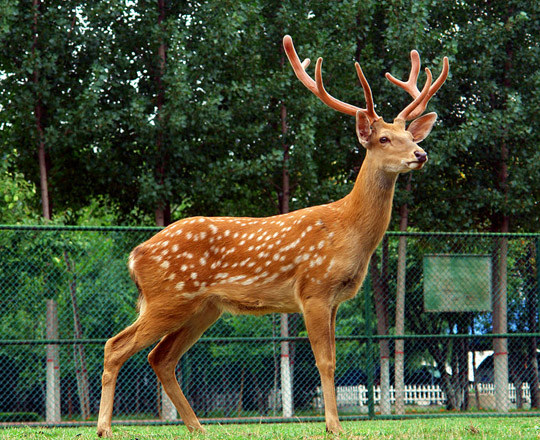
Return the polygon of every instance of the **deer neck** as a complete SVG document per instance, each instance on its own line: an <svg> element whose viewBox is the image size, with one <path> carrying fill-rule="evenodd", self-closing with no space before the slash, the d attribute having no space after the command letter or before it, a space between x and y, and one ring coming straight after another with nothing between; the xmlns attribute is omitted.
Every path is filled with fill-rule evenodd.
<svg viewBox="0 0 540 440"><path fill-rule="evenodd" d="M382 238L387 229L390 219L395 185L397 178L397 174L385 172L367 154L352 190L342 201L345 224L354 231L355 235L359 237L363 244L374 250Z"/></svg>

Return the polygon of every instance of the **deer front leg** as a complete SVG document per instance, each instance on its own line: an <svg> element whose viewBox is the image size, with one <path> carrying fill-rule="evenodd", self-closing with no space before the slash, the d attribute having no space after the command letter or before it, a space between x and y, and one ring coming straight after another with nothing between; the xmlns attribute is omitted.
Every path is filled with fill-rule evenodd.
<svg viewBox="0 0 540 440"><path fill-rule="evenodd" d="M310 298L304 302L303 307L304 317L309 338L321 379L325 410L326 430L331 433L339 433L343 431L339 421L338 414L334 382L335 362L335 338L333 333L335 316L337 310L337 306L330 306L326 300L322 300Z"/></svg>

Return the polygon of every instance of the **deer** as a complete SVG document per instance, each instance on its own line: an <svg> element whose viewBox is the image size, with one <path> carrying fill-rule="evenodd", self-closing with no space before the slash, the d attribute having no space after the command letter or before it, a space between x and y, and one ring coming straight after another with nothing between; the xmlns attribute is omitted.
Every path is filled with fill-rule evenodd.
<svg viewBox="0 0 540 440"><path fill-rule="evenodd" d="M128 269L139 291L138 314L136 321L105 343L101 400L97 428L98 436L110 438L115 384L120 368L130 356L157 342L148 356L149 362L188 430L205 432L175 377L175 368L181 357L223 313L260 315L270 313L302 313L322 385L326 430L331 433L342 432L337 409L334 379L336 361L335 334L336 315L340 304L356 295L365 277L369 260L389 226L395 185L399 174L422 169L428 160L427 153L417 145L429 135L437 117L436 113L423 114L428 102L447 79L449 68L448 58L444 57L442 72L434 83L429 68L425 69L427 80L421 91L416 87L421 61L416 50L410 51L411 70L407 81L401 81L386 73L388 80L407 92L413 100L388 124L375 112L371 89L358 62L354 64L365 96L365 109L341 101L331 96L324 87L321 70L322 58L317 59L314 79L305 71L311 60L300 61L290 36L283 37L283 47L295 74L302 84L330 108L355 117L357 139L367 151L351 192L340 200L270 217L191 217L173 223L133 249L128 258Z"/></svg>

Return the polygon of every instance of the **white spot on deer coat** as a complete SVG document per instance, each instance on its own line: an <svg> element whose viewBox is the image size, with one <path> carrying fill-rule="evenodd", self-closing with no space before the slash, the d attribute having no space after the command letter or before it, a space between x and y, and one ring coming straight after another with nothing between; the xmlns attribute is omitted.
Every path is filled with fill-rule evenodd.
<svg viewBox="0 0 540 440"><path fill-rule="evenodd" d="M181 295L185 298L188 299L192 299L196 297L199 293L198 291L194 292L185 292Z"/></svg>
<svg viewBox="0 0 540 440"><path fill-rule="evenodd" d="M295 259L294 262L298 264L309 259L310 255L309 253L299 254Z"/></svg>
<svg viewBox="0 0 540 440"><path fill-rule="evenodd" d="M184 289L185 284L184 282L180 282L176 284L175 288L180 291Z"/></svg>
<svg viewBox="0 0 540 440"><path fill-rule="evenodd" d="M265 280L264 279L264 283L268 283L274 281L279 275L278 273L274 273L274 274L270 276Z"/></svg>

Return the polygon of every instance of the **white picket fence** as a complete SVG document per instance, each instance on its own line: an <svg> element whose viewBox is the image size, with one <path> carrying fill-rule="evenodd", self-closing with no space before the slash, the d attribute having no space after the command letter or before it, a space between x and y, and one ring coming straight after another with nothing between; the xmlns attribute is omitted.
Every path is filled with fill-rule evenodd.
<svg viewBox="0 0 540 440"><path fill-rule="evenodd" d="M405 404L422 406L433 405L444 405L446 402L446 395L438 385L405 385ZM368 399L368 395L367 388L363 385L357 386L338 386L336 389L337 405L341 407L362 406L367 405ZM478 384L480 395L495 395L495 388L494 384L486 384ZM530 388L528 383L522 383L522 394L523 402L530 402ZM319 386L314 402L314 406L318 408L323 408L322 390ZM512 403L516 403L516 386L510 382L509 387L509 398ZM379 405L381 398L381 389L377 385L374 389L374 404ZM390 388L390 400L391 404L395 404L395 390L392 385ZM470 394L475 392L473 384L469 389Z"/></svg>

